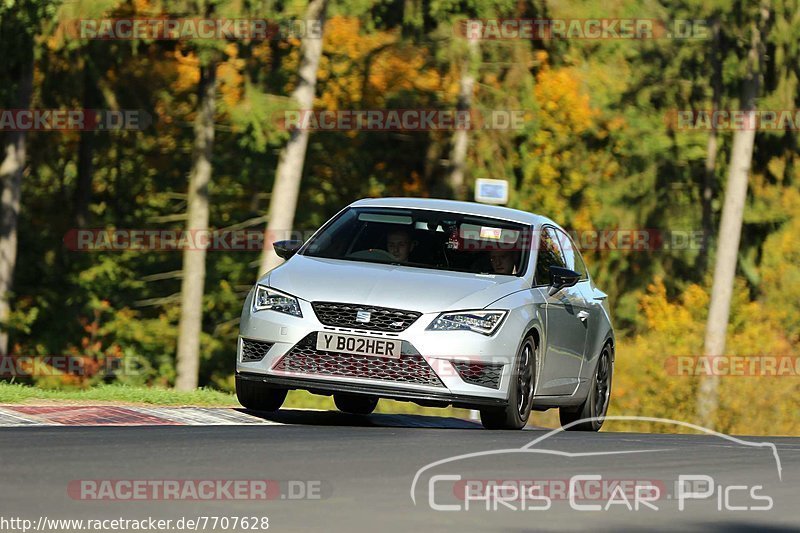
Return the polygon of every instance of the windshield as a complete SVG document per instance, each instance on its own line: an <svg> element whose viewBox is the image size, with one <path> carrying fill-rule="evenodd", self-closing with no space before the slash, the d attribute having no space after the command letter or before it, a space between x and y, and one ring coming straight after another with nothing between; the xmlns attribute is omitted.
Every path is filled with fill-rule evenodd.
<svg viewBox="0 0 800 533"><path fill-rule="evenodd" d="M522 245L530 241L531 231L528 225L471 215L427 210L392 208L350 208L324 227L309 243L303 252L305 256L354 261L390 264L470 273L521 276L527 263L527 246Z"/></svg>

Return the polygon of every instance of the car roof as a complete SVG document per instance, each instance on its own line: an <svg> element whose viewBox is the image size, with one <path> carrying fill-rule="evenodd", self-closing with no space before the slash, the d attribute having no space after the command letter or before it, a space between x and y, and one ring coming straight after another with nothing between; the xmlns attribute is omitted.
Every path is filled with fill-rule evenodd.
<svg viewBox="0 0 800 533"><path fill-rule="evenodd" d="M527 224L537 227L547 223L559 226L548 218L540 215L506 207L461 201L425 198L368 198L356 201L349 206L354 207L388 207L432 210L482 216Z"/></svg>

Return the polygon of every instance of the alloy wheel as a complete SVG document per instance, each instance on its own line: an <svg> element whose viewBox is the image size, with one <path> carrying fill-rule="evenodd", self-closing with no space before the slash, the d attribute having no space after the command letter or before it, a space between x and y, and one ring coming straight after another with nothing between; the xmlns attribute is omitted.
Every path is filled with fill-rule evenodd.
<svg viewBox="0 0 800 533"><path fill-rule="evenodd" d="M518 395L517 408L521 418L525 418L530 410L534 391L533 365L534 361L534 353L530 342L527 342L520 357L520 361L517 376L517 385L519 393Z"/></svg>

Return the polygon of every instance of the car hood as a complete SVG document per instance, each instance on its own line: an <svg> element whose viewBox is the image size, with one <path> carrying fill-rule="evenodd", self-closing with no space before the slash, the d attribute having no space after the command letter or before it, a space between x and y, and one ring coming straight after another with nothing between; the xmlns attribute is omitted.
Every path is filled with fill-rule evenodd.
<svg viewBox="0 0 800 533"><path fill-rule="evenodd" d="M482 275L389 265L308 257L297 255L287 262L268 273L261 282L304 300L363 304L429 313L449 310L480 309L509 294L527 288L525 280L517 277Z"/></svg>

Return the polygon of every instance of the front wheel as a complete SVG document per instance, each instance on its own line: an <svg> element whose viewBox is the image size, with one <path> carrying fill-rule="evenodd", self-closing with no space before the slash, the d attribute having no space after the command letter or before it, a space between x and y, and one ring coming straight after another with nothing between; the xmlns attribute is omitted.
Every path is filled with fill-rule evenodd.
<svg viewBox="0 0 800 533"><path fill-rule="evenodd" d="M538 346L532 337L526 337L520 348L517 359L517 363L509 396L509 404L503 409L481 409L481 422L486 429L521 429L527 424L532 408L536 377L536 366L538 351Z"/></svg>
<svg viewBox="0 0 800 533"><path fill-rule="evenodd" d="M561 426L567 426L580 420L586 420L564 428L569 431L599 431L603 424L609 405L613 371L613 359L610 345L606 343L597 363L596 369L587 398L579 407L570 409L561 407L559 411Z"/></svg>
<svg viewBox="0 0 800 533"><path fill-rule="evenodd" d="M237 397L241 405L248 409L259 411L266 411L270 412L278 410L284 402L288 391L286 389L274 387L264 383L242 379L237 376L235 380L236 390Z"/></svg>

